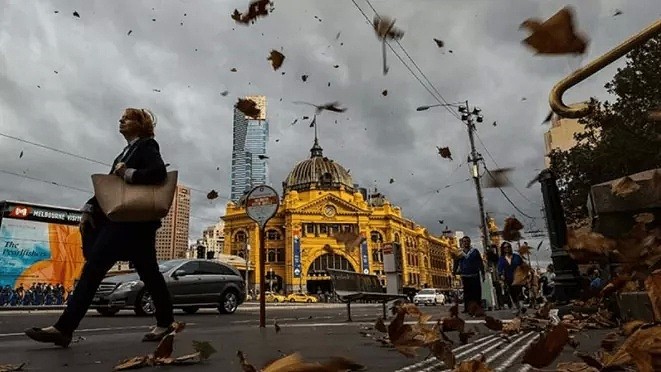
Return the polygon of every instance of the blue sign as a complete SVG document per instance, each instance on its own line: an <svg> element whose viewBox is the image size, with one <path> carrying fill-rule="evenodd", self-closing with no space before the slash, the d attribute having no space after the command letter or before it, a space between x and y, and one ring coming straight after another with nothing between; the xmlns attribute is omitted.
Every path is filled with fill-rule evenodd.
<svg viewBox="0 0 661 372"><path fill-rule="evenodd" d="M298 237L294 237L293 242L293 273L295 278L300 278L301 276L301 257L300 238Z"/></svg>
<svg viewBox="0 0 661 372"><path fill-rule="evenodd" d="M364 241L361 244L361 248L362 266L363 274L369 274L369 269L368 248L367 243L368 242Z"/></svg>

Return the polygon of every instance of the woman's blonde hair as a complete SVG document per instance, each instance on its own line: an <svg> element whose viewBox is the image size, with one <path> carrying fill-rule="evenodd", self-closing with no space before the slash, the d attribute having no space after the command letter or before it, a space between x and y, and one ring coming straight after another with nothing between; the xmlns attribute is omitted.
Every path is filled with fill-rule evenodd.
<svg viewBox="0 0 661 372"><path fill-rule="evenodd" d="M155 115L151 110L147 109L127 108L126 111L128 119L136 121L138 124L138 131L137 135L141 138L150 137L154 137L154 128L157 122L157 119Z"/></svg>

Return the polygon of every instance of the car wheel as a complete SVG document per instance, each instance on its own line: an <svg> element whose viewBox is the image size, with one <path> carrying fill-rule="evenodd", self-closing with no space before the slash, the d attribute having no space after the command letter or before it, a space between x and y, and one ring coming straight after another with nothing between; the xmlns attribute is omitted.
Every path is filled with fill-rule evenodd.
<svg viewBox="0 0 661 372"><path fill-rule="evenodd" d="M107 308L97 308L96 310L100 315L105 316L113 316L119 312L119 309Z"/></svg>
<svg viewBox="0 0 661 372"><path fill-rule="evenodd" d="M295 299L290 299L289 302L291 303L295 303L296 302Z"/></svg>
<svg viewBox="0 0 661 372"><path fill-rule="evenodd" d="M308 303L312 303L312 300L311 299L307 299L306 303L307 302Z"/></svg>
<svg viewBox="0 0 661 372"><path fill-rule="evenodd" d="M274 303L278 303L280 301L276 298L274 299L273 300Z"/></svg>
<svg viewBox="0 0 661 372"><path fill-rule="evenodd" d="M199 309L199 307L193 306L189 306L191 307L186 307L182 308L183 311L188 314L195 314Z"/></svg>
<svg viewBox="0 0 661 372"><path fill-rule="evenodd" d="M235 292L230 290L224 293L221 297L220 303L218 307L218 311L223 314L231 314L235 312L238 307L238 296Z"/></svg>
<svg viewBox="0 0 661 372"><path fill-rule="evenodd" d="M151 316L155 314L155 308L151 294L145 290L143 290L137 295L134 310L135 314L141 316Z"/></svg>

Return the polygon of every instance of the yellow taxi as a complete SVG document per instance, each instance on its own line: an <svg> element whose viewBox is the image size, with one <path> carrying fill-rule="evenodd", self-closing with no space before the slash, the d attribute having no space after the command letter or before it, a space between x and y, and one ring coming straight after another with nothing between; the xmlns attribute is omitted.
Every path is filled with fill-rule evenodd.
<svg viewBox="0 0 661 372"><path fill-rule="evenodd" d="M272 302L276 303L281 302L285 302L287 299L287 297L273 292L265 292L265 298L266 302Z"/></svg>
<svg viewBox="0 0 661 372"><path fill-rule="evenodd" d="M287 301L292 302L313 303L319 302L317 298L304 293L298 292L297 293L293 293L287 296Z"/></svg>

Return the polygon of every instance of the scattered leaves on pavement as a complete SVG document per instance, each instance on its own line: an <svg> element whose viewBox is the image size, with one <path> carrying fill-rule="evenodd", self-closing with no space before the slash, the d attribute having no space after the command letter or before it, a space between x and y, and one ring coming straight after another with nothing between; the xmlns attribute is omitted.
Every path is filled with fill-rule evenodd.
<svg viewBox="0 0 661 372"><path fill-rule="evenodd" d="M521 318L517 317L508 322L503 324L502 331L504 333L508 335L518 334L521 330L521 326L522 322Z"/></svg>
<svg viewBox="0 0 661 372"><path fill-rule="evenodd" d="M573 7L567 6L559 11L546 21L542 22L538 19L531 18L523 22L520 27L529 29L533 33L522 42L533 48L539 54L548 54L552 55L565 54L582 54L586 52L588 41L586 36L577 34L575 30L573 18Z"/></svg>
<svg viewBox="0 0 661 372"><path fill-rule="evenodd" d="M469 360L462 361L452 372L491 372L492 370L487 366L486 361L486 356L482 354L478 358Z"/></svg>
<svg viewBox="0 0 661 372"><path fill-rule="evenodd" d="M198 341L194 340L193 343L193 347L196 352L200 354L200 358L203 360L209 359L209 357L213 354L217 352L216 350L209 342L205 341Z"/></svg>
<svg viewBox="0 0 661 372"><path fill-rule="evenodd" d="M271 61L271 64L274 70L275 71L279 69L282 65L285 59L285 56L281 53L275 50L271 50L270 54L267 60Z"/></svg>
<svg viewBox="0 0 661 372"><path fill-rule="evenodd" d="M6 372L23 371L23 367L28 363L22 363L20 364L0 364L0 372Z"/></svg>
<svg viewBox="0 0 661 372"><path fill-rule="evenodd" d="M328 361L324 363L315 363L305 362L299 353L288 354L267 364L259 371L264 372L285 372L289 371L312 372L343 372L348 370L355 371L361 370L365 368L364 366L346 358L340 357L333 357ZM258 370L248 362L243 352L238 350L237 355L239 357L242 368L244 372L257 372Z"/></svg>
<svg viewBox="0 0 661 372"><path fill-rule="evenodd" d="M648 278L646 278L645 283L645 287L651 302L654 316L657 321L661 321L661 269L659 269L650 274Z"/></svg>
<svg viewBox="0 0 661 372"><path fill-rule="evenodd" d="M558 324L545 334L528 349L524 355L523 359L523 363L527 363L536 368L544 368L552 363L562 351L564 347L569 341L569 334L567 328L562 324Z"/></svg>

